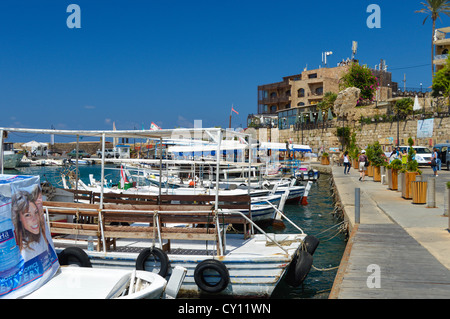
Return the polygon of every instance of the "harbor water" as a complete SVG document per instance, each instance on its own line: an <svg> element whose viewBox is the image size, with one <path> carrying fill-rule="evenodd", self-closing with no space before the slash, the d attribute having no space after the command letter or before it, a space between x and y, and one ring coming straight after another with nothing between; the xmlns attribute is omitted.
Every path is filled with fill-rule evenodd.
<svg viewBox="0 0 450 319"><path fill-rule="evenodd" d="M312 185L306 205L294 204L285 204L284 214L305 232L318 238L320 243L314 254L313 266L302 286L295 288L291 287L281 281L273 293L271 298L280 299L305 299L328 298L346 245L346 233L342 231L343 223L339 217L333 214L334 206L330 185L330 175L321 174L319 180ZM19 168L15 170L6 170L4 174L39 175L42 182L48 182L57 187L62 187L60 175L65 168L56 166L46 166L42 167L33 166ZM93 174L96 181L101 179L101 165L79 165L79 175L83 182L89 184L89 174ZM105 170L105 180L116 182L120 179L120 170L108 165ZM269 227L264 231L278 233L299 233L296 228L285 221L285 228Z"/></svg>

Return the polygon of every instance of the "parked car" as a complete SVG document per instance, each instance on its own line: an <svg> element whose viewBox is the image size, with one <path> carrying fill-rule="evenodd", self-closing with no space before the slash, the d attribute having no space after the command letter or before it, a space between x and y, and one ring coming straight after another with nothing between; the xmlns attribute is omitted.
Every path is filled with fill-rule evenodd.
<svg viewBox="0 0 450 319"><path fill-rule="evenodd" d="M420 146L413 146L413 150L414 149L416 153L415 158L419 165L431 165L432 152L428 147ZM405 150L407 154L409 150L409 146L400 146L400 153L403 153Z"/></svg>
<svg viewBox="0 0 450 319"><path fill-rule="evenodd" d="M114 148L110 149L105 149L105 158L119 158L120 155L118 151ZM99 148L96 153L99 158L103 157L102 156L102 152Z"/></svg>
<svg viewBox="0 0 450 319"><path fill-rule="evenodd" d="M433 147L436 148L438 151L438 155L441 160L441 164L442 166L446 166L447 170L450 170L450 143L439 143L441 144L437 144Z"/></svg>
<svg viewBox="0 0 450 319"><path fill-rule="evenodd" d="M83 150L79 149L78 152L78 156L75 154L77 154L76 149L75 149L68 153L67 152L67 156L70 158L77 158L75 157L82 158L89 158L90 156L91 155Z"/></svg>

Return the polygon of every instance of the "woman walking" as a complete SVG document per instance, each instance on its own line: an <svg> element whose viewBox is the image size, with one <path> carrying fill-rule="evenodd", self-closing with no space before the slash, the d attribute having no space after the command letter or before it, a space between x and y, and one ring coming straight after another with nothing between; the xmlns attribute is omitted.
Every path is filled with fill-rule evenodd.
<svg viewBox="0 0 450 319"><path fill-rule="evenodd" d="M365 150L362 150L361 155L360 155L358 160L359 162L359 166L360 176L359 181L364 181L366 168L366 162L368 162L368 159L366 155L365 154Z"/></svg>
<svg viewBox="0 0 450 319"><path fill-rule="evenodd" d="M344 166L344 174L349 174L349 172L351 165L350 160L348 155L348 151L347 150L344 154L344 158L343 162Z"/></svg>
<svg viewBox="0 0 450 319"><path fill-rule="evenodd" d="M435 178L436 176L437 178L438 162L438 155L437 150L435 147L432 154L431 166L433 170Z"/></svg>

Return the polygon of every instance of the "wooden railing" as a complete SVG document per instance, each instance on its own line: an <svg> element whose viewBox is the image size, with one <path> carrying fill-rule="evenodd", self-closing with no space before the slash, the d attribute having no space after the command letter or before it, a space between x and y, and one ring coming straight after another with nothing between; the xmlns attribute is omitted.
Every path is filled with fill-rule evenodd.
<svg viewBox="0 0 450 319"><path fill-rule="evenodd" d="M230 224L237 225L242 224L244 236L248 236L251 217L251 205L250 196L246 195L230 196L219 196L219 212L215 211L215 196L211 195L171 195L153 196L125 194L104 194L103 208L99 208L97 193L87 194L83 191L73 191L76 196L81 196L85 199L89 199L90 203L43 202L45 210L48 215L58 214L68 216L68 222L54 221L49 221L50 231L54 234L84 235L97 237L97 250L115 248L117 238L153 239L160 241L174 239L201 240L214 240L218 242L219 228L225 227ZM224 213L223 209L234 209L244 211L245 218L240 214ZM145 223L149 226L120 226L125 223ZM171 224L184 224L185 226L171 227ZM172 201L178 201L183 204L173 204Z"/></svg>

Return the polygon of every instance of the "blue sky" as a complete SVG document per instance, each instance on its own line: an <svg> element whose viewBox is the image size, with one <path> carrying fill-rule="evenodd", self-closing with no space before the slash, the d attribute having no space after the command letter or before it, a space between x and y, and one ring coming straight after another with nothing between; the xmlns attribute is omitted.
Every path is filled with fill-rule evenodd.
<svg viewBox="0 0 450 319"><path fill-rule="evenodd" d="M401 85L405 73L408 87L431 86L431 20L422 25L425 14L414 13L421 8L420 1L408 0L291 1L245 0L212 1L96 0L2 0L0 4L0 126L7 127L74 129L112 129L112 122L119 129L149 128L152 121L163 128L186 127L193 126L194 120L201 119L204 127L217 126L227 127L232 103L240 115L233 114L232 127L246 126L247 114L257 112L257 85L280 81L284 76L300 73L307 65L310 70L320 66L322 51L334 51L328 60L330 67L350 56L352 40L358 41L358 60L372 67L384 58L394 78ZM81 29L69 29L66 24L67 6L73 3L81 7ZM381 6L381 29L371 29L366 26L368 4ZM450 26L450 18L443 17L436 27Z"/></svg>

